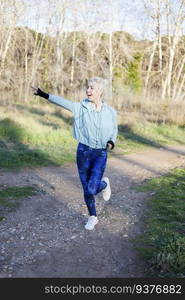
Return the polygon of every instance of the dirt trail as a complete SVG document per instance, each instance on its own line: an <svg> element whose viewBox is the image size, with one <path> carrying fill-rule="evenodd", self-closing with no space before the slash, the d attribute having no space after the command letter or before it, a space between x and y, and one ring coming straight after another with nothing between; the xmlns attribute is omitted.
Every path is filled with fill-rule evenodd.
<svg viewBox="0 0 185 300"><path fill-rule="evenodd" d="M0 172L0 183L9 186L17 185L21 186L37 184L45 193L24 199L21 205L16 211L7 214L7 219L0 222L0 277L103 277L143 277L146 266L134 249L132 239L144 231L143 218L146 213L145 202L150 193L135 192L133 185L140 183L147 178L159 176L178 166L184 166L185 152L185 144L157 149L154 148L123 156L117 152L109 159L105 173L110 179L112 190L112 196L110 201L104 202L101 196L96 197L99 222L94 231L85 231L84 226L87 219L87 213L83 198L82 190L75 164L70 164L60 167L47 167L24 170L19 172Z"/></svg>

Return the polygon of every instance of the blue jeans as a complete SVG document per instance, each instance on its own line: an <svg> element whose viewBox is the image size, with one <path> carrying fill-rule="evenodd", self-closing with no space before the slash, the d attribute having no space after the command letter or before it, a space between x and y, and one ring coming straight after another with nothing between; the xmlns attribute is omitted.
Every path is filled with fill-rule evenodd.
<svg viewBox="0 0 185 300"><path fill-rule="evenodd" d="M83 187L84 195L84 199L86 203L90 216L94 215L95 217L96 215L95 198L94 196L106 188L107 184L105 181L102 181L102 177L106 166L107 158L107 150L105 149L95 149L85 145L81 143L79 143L77 149L77 153L76 158L79 176Z"/></svg>

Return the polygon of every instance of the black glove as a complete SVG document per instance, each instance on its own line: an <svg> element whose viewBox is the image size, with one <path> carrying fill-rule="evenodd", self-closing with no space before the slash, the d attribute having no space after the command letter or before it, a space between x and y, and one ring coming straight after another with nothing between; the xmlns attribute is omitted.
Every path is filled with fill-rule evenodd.
<svg viewBox="0 0 185 300"><path fill-rule="evenodd" d="M111 151L114 147L114 142L110 140L107 142L107 148L106 146L107 151L109 148L108 144L112 145L111 146L111 150L110 148Z"/></svg>
<svg viewBox="0 0 185 300"><path fill-rule="evenodd" d="M46 99L50 98L49 97L49 94L48 94L44 92L39 88L38 88L36 92L35 91L34 95L42 97Z"/></svg>

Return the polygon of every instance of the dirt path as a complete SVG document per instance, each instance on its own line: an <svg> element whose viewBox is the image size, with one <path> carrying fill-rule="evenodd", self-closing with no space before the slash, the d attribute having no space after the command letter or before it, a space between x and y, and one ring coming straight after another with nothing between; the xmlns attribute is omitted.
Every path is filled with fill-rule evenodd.
<svg viewBox="0 0 185 300"><path fill-rule="evenodd" d="M46 193L24 199L20 207L14 212L8 214L6 220L0 222L0 277L128 277L143 277L145 265L133 247L132 239L144 231L142 219L146 212L145 203L149 193L134 192L133 186L147 178L159 176L177 166L184 166L185 146L179 146L157 149L150 149L124 156L116 153L109 159L105 174L110 178L112 189L112 199L105 203L99 194L97 198L97 210L99 217L99 223L93 231L85 231L84 226L87 219L86 207L83 202L83 195L75 164L69 164L62 167L47 167L25 170L18 172L0 172L0 183L8 186L17 185L31 185L36 184Z"/></svg>

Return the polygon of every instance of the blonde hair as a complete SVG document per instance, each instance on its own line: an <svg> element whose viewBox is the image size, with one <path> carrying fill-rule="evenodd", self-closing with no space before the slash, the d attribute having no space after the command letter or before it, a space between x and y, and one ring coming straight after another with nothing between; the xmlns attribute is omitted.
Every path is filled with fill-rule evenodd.
<svg viewBox="0 0 185 300"><path fill-rule="evenodd" d="M102 96L103 96L105 88L105 86L104 79L99 77L91 77L93 78L86 79L86 87L91 84L94 85L98 86L102 91Z"/></svg>
<svg viewBox="0 0 185 300"><path fill-rule="evenodd" d="M101 90L102 90L102 94L101 98L102 98L107 101L110 101L111 100L110 89L111 86L109 85L112 85L112 81L108 80L110 79L106 79L99 77L91 77L93 78L86 79L86 87L91 84L94 85L98 85Z"/></svg>

